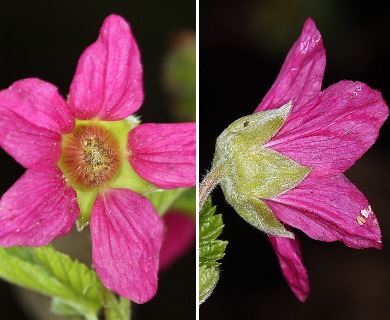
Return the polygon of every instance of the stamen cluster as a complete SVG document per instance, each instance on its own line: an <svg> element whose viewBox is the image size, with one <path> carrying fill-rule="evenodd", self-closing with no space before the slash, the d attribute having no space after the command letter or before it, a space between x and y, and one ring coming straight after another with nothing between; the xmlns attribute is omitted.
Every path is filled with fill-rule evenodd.
<svg viewBox="0 0 390 320"><path fill-rule="evenodd" d="M109 131L102 127L91 125L79 125L70 134L64 137L63 141L61 162L63 171L67 179L71 182L84 189L91 189L102 185L112 179L118 171L120 162L118 143Z"/></svg>

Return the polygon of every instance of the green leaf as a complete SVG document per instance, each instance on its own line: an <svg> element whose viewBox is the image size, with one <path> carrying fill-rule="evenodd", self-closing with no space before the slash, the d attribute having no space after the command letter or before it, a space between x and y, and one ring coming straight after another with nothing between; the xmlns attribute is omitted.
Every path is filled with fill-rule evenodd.
<svg viewBox="0 0 390 320"><path fill-rule="evenodd" d="M184 188L177 188L179 189L165 190L151 193L146 195L146 196L151 202L156 210L160 215L161 216L163 216L166 212L178 198L181 194L182 194L187 190Z"/></svg>
<svg viewBox="0 0 390 320"><path fill-rule="evenodd" d="M188 213L195 216L196 208L196 191L195 187L191 188L180 188L169 190L161 190L147 194L146 196L151 202L158 213L162 216L169 210L180 211L184 213Z"/></svg>
<svg viewBox="0 0 390 320"><path fill-rule="evenodd" d="M172 204L170 209L172 210L179 211L185 213L187 213L195 217L196 213L196 189L197 188L193 187L185 190Z"/></svg>
<svg viewBox="0 0 390 320"><path fill-rule="evenodd" d="M54 310L63 314L71 313L82 315L87 319L96 319L96 314L103 304L102 289L101 283L97 277L96 273L80 262L73 260L68 256L58 252L51 246L46 246L37 248L25 247L0 248L0 277L10 282L21 286L55 298L53 305Z"/></svg>
<svg viewBox="0 0 390 320"><path fill-rule="evenodd" d="M114 293L107 289L104 289L104 315L106 320L130 320L131 316L131 302L123 297L119 297L119 301Z"/></svg>
<svg viewBox="0 0 390 320"><path fill-rule="evenodd" d="M200 227L200 233L203 235L201 241L200 239L200 243L206 242L210 242L218 237L221 233L223 229L223 226L222 215L217 215L213 216L209 216L206 220L205 218L204 221ZM211 213L214 210L210 210Z"/></svg>
<svg viewBox="0 0 390 320"><path fill-rule="evenodd" d="M224 258L227 241L217 239L220 235L224 227L221 214L215 214L217 208L212 206L211 198L209 197L206 201L201 210L199 216L199 300L202 304L212 292L219 278L219 268L220 264L219 259Z"/></svg>
<svg viewBox="0 0 390 320"><path fill-rule="evenodd" d="M51 303L50 310L54 313L58 315L69 317L78 317L83 316L80 312L69 305L64 301L59 298L55 297L54 296Z"/></svg>
<svg viewBox="0 0 390 320"><path fill-rule="evenodd" d="M218 281L219 277L219 271L218 269L213 267L209 268L205 266L201 266L199 269L199 288L200 286L199 295L199 302L202 303L210 296L216 285Z"/></svg>
<svg viewBox="0 0 390 320"><path fill-rule="evenodd" d="M201 261L206 265L214 265L218 266L219 264L220 263L216 261L224 257L225 252L225 250L227 243L226 241L219 240L215 240L210 243L205 245L206 244L202 243L199 248L199 254L202 259Z"/></svg>

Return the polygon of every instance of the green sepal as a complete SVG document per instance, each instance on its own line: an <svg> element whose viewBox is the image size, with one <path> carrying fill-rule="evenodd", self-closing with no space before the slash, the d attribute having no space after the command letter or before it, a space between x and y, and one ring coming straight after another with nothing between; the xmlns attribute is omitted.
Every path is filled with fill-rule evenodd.
<svg viewBox="0 0 390 320"><path fill-rule="evenodd" d="M213 166L218 166L219 164L230 160L232 154L242 152L248 156L248 152L252 152L254 148L258 148L274 136L281 128L290 112L292 106L291 102L278 109L269 110L252 114L241 118L235 121L226 129L222 133L217 139L216 146L216 150L213 162Z"/></svg>
<svg viewBox="0 0 390 320"><path fill-rule="evenodd" d="M245 153L241 152L236 152L232 157L230 164L225 164L227 172L235 172L235 174L224 174L222 186L227 193L233 193L243 194L259 198L266 199L277 196L294 187L304 179L310 171L310 168L305 167L271 149L256 147Z"/></svg>
<svg viewBox="0 0 390 320"><path fill-rule="evenodd" d="M276 218L273 213L262 200L278 196L298 185L310 173L310 168L305 167L273 150L265 147L264 144L276 134L284 124L292 106L291 102L279 108L256 113L239 119L232 123L217 139L215 156L213 162L213 167L218 167L221 172L220 184L228 203L233 206L239 215L256 228L270 234L286 237L293 237Z"/></svg>
<svg viewBox="0 0 390 320"><path fill-rule="evenodd" d="M271 235L283 237L294 238L293 233L287 231L281 222L276 218L271 210L264 202L259 199L253 197L251 198L242 197L239 199L235 199L234 203L230 200L226 199L234 208L236 211L243 219L256 228Z"/></svg>
<svg viewBox="0 0 390 320"><path fill-rule="evenodd" d="M98 189L86 190L76 189L77 199L78 204L80 209L80 213L76 221L76 226L78 231L82 231L85 227L89 225L90 218L93 206L95 201L98 194Z"/></svg>

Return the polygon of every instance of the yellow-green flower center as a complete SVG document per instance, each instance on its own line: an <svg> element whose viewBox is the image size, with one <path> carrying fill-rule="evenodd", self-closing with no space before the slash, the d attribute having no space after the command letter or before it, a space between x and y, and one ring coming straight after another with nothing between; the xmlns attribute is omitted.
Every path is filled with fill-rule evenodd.
<svg viewBox="0 0 390 320"><path fill-rule="evenodd" d="M89 189L96 188L105 184L117 175L121 160L118 143L110 131L100 126L88 124L90 125L79 125L69 134L63 137L61 161L64 174L72 185L76 185L82 189Z"/></svg>
<svg viewBox="0 0 390 320"><path fill-rule="evenodd" d="M76 191L77 197L77 202L80 209L80 214L76 223L78 230L82 230L89 222L90 216L96 197L110 189L121 188L126 188L143 195L156 191L158 188L149 182L143 179L134 171L129 162L128 138L129 132L139 124L139 120L135 117L130 117L126 119L117 121L103 121L99 119L85 120L76 120L74 128L72 132L63 136L61 147L61 156L57 165L62 171L69 185Z"/></svg>

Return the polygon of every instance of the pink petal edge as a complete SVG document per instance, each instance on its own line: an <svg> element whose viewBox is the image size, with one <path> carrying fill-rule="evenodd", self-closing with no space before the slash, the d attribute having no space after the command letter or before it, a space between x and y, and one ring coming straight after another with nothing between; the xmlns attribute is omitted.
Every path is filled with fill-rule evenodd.
<svg viewBox="0 0 390 320"><path fill-rule="evenodd" d="M342 174L331 177L318 177L310 173L299 185L283 194L274 198L264 200L279 220L293 227L301 230L314 239L327 242L339 240L349 246L357 249L371 247L381 249L381 232L376 218L367 200L361 192Z"/></svg>
<svg viewBox="0 0 390 320"><path fill-rule="evenodd" d="M0 109L6 109L11 111L38 127L46 129L53 132L62 134L70 132L74 126L74 120L65 101L54 85L36 78L29 78L21 80L15 82L7 89L0 91Z"/></svg>
<svg viewBox="0 0 390 320"><path fill-rule="evenodd" d="M255 111L255 112L278 108L292 100L295 112L304 106L311 100L317 96L321 89L322 81L324 73L326 61L325 50L323 46L322 38L313 20L309 18L305 23L301 35L290 50L277 78L271 88Z"/></svg>
<svg viewBox="0 0 390 320"><path fill-rule="evenodd" d="M181 187L190 187L196 185L196 127L195 123L164 124L154 124L150 123L140 125L130 131L128 141L128 147L130 152L129 161L136 172L143 178L153 183L157 186L164 189L171 189Z"/></svg>
<svg viewBox="0 0 390 320"><path fill-rule="evenodd" d="M2 197L0 203L0 244L2 247L23 246L42 246L48 244L55 238L67 234L71 229L79 213L79 208L77 204L75 191L67 185L59 168L54 165L50 166L40 166L29 169L23 175Z"/></svg>
<svg viewBox="0 0 390 320"><path fill-rule="evenodd" d="M280 132L263 146L269 147L307 167L314 169L317 174L323 176L336 175L345 171L373 145L379 134L379 130L388 116L389 110L380 93L371 89L363 83L348 81L341 81L326 89L319 97L317 104L309 112L299 114L300 121L295 121L293 129L288 116L285 125L289 125L289 131L284 130ZM294 115L296 119L299 115Z"/></svg>
<svg viewBox="0 0 390 320"><path fill-rule="evenodd" d="M97 197L93 208L90 222L93 248L93 262L97 273L103 284L109 289L128 299L138 303L145 303L155 295L157 288L157 277L159 261L159 256L163 235L163 227L161 219L150 202L142 196L128 189L112 189Z"/></svg>
<svg viewBox="0 0 390 320"><path fill-rule="evenodd" d="M306 269L302 261L301 250L299 240L295 235L295 239L285 238L279 237L269 236L269 239L274 249L278 259L283 274L288 284L295 295L300 301L304 302L307 298L310 290L308 277Z"/></svg>
<svg viewBox="0 0 390 320"><path fill-rule="evenodd" d="M196 223L195 219L187 214L178 212L170 211L163 216L165 234L160 253L160 263L159 267L160 271L166 270L177 260L188 252L195 244L196 232Z"/></svg>
<svg viewBox="0 0 390 320"><path fill-rule="evenodd" d="M26 168L29 168L41 162L46 161L54 165L58 162L61 152L61 135L45 128L39 127L10 110L0 110L0 146L19 163Z"/></svg>
<svg viewBox="0 0 390 320"><path fill-rule="evenodd" d="M132 34L129 24L122 18L116 15L110 15L105 19L100 31L97 41L87 48L81 56L70 88L69 101L69 106L75 116L80 119L89 119L97 117L104 120L121 120L131 115L139 109L143 101L142 68L138 46Z"/></svg>

